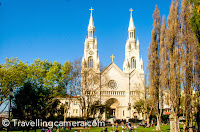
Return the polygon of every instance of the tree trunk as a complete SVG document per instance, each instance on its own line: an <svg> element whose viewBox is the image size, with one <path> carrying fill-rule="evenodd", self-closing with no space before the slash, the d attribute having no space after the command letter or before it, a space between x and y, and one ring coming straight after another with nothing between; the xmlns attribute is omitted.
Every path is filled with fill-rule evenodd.
<svg viewBox="0 0 200 132"><path fill-rule="evenodd" d="M149 124L150 118L149 117L151 116L147 116L147 125L150 126L150 122Z"/></svg>
<svg viewBox="0 0 200 132"><path fill-rule="evenodd" d="M179 128L179 119L177 115L177 113L173 112L170 116L170 132L179 132L180 131Z"/></svg>
<svg viewBox="0 0 200 132"><path fill-rule="evenodd" d="M177 114L175 114L174 119L174 128L175 132L179 132L180 131L179 128L179 120Z"/></svg>
<svg viewBox="0 0 200 132"><path fill-rule="evenodd" d="M144 121L148 122L147 121L147 114L148 113L144 112L144 118L143 116Z"/></svg>
<svg viewBox="0 0 200 132"><path fill-rule="evenodd" d="M200 109L199 111L200 108L199 107L197 111L196 122L196 127L195 125L196 129L196 130L200 130L200 127L199 129L200 124L198 123L200 123L199 118L200 115L199 114Z"/></svg>
<svg viewBox="0 0 200 132"><path fill-rule="evenodd" d="M200 84L199 86L200 82L200 46L198 46L197 51L197 63L198 61L196 68L197 66L198 71L197 69L197 76L196 81L197 79L196 83L197 82L196 86L197 84L197 88L196 91L200 91ZM196 124L196 130L200 130L200 92L198 92L197 95L197 102L198 104L197 109ZM200 45L200 42L199 43Z"/></svg>
<svg viewBox="0 0 200 132"><path fill-rule="evenodd" d="M159 131L161 130L161 126L160 128L161 124L161 117L159 116L157 116L157 123L156 130Z"/></svg>
<svg viewBox="0 0 200 132"><path fill-rule="evenodd" d="M82 110L82 117L84 117L83 111L84 113L83 107Z"/></svg>
<svg viewBox="0 0 200 132"><path fill-rule="evenodd" d="M190 113L189 126L189 132L193 132L193 118L192 113Z"/></svg>

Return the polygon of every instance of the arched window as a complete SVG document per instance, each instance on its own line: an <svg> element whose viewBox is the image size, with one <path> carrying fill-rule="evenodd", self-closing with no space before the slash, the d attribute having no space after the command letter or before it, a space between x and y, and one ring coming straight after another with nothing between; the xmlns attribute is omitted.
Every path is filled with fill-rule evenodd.
<svg viewBox="0 0 200 132"><path fill-rule="evenodd" d="M89 31L89 37L93 37L93 31Z"/></svg>
<svg viewBox="0 0 200 132"><path fill-rule="evenodd" d="M91 55L88 59L88 67L94 68L93 67L93 59Z"/></svg>
<svg viewBox="0 0 200 132"><path fill-rule="evenodd" d="M133 38L133 32L130 32L130 38Z"/></svg>
<svg viewBox="0 0 200 132"><path fill-rule="evenodd" d="M132 69L136 68L136 62L134 57L132 58L131 59L131 67Z"/></svg>
<svg viewBox="0 0 200 132"><path fill-rule="evenodd" d="M130 38L134 38L134 34L136 33L133 32L128 33L130 34L130 36L129 34Z"/></svg>

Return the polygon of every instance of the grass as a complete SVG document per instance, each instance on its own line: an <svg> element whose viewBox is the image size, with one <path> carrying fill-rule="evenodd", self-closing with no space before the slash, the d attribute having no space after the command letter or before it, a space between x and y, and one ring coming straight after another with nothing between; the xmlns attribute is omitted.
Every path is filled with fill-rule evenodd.
<svg viewBox="0 0 200 132"><path fill-rule="evenodd" d="M135 132L148 132L155 131L155 129L156 127L145 128L141 126L140 126L134 130L132 131ZM97 128L99 127L93 127L95 128L86 129L90 132L101 132L104 128L102 127ZM161 128L161 132L169 132L170 130L170 125L163 126L162 124ZM58 132L74 132L76 130L82 130L82 132L84 132L84 129L73 129L71 130L61 130ZM112 129L112 127L108 127L108 132L110 132ZM24 132L22 131L9 131L12 132ZM121 132L122 130L121 126L120 128L119 126L119 131ZM180 129L182 130L183 125L180 125ZM29 132L35 132L34 130L30 130ZM37 130L36 132L41 132L41 130ZM54 132L56 132L56 130L51 131ZM128 132L126 129L125 132ZM7 131L2 131L5 132Z"/></svg>

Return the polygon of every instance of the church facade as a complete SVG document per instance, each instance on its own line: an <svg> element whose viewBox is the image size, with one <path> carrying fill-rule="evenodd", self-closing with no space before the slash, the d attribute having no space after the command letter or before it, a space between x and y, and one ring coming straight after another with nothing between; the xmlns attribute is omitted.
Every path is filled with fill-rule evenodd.
<svg viewBox="0 0 200 132"><path fill-rule="evenodd" d="M110 106L111 110L104 114L104 118L110 117L114 117L117 119L138 118L141 119L142 117L137 112L134 108L134 103L141 98L144 98L144 78L143 61L140 55L140 44L138 38L136 41L135 32L135 28L132 15L132 9L129 10L131 11L128 32L128 39L125 44L125 56L123 66L123 71L113 62L109 65L102 71L100 69L100 60L98 52L98 46L97 39L94 37L95 29L92 13L92 7L91 9L91 13L88 28L88 35L85 41L84 46L84 54L82 59L81 82L81 86L82 94L89 103L91 102L98 101L102 104L106 104L106 105ZM111 55L112 59L115 56ZM88 108L91 105L87 104ZM94 96L88 96L88 94L92 95Z"/></svg>

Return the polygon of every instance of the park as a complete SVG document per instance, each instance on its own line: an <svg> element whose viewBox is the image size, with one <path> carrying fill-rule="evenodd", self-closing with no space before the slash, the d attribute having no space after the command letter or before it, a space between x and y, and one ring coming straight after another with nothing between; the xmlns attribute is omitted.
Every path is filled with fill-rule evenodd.
<svg viewBox="0 0 200 132"><path fill-rule="evenodd" d="M152 1L146 0L140 1L126 0L122 2L112 0L108 1L104 0L100 1L62 0L27 1L19 0L19 2L13 1L3 1L0 5L0 18L2 18L0 24L0 131L5 132L113 132L148 132L152 131L169 132L200 132L200 0L190 0Z"/></svg>

